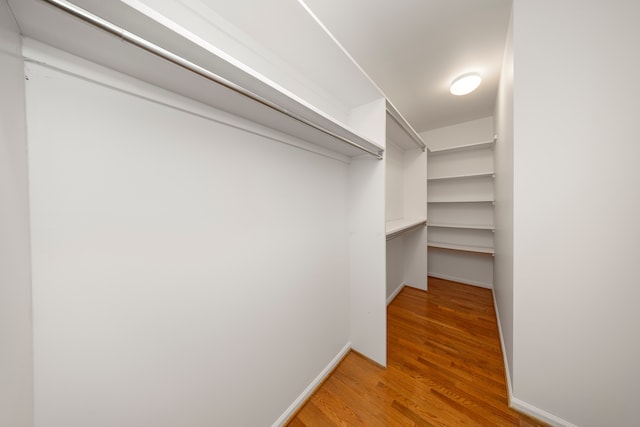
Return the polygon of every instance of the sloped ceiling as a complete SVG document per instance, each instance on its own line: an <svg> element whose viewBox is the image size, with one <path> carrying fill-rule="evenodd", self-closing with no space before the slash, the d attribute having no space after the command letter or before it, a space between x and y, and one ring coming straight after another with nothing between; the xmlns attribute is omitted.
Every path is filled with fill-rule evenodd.
<svg viewBox="0 0 640 427"><path fill-rule="evenodd" d="M493 115L508 24L511 11L511 0L304 0L304 2L382 90L418 132ZM469 95L458 97L449 94L449 85L457 75L475 70L483 76L483 82L479 89Z"/></svg>

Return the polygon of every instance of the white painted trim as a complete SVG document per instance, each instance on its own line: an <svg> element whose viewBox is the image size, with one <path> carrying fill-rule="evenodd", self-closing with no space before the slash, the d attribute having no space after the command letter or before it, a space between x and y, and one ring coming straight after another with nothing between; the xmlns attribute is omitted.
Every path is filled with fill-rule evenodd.
<svg viewBox="0 0 640 427"><path fill-rule="evenodd" d="M495 292L496 291L492 290L492 295L494 307L498 328L499 337L500 341L503 358L506 377L506 381L509 401L510 403L513 395L512 390L512 385L508 361L506 353L506 347L504 342L503 333L501 326L501 324Z"/></svg>
<svg viewBox="0 0 640 427"><path fill-rule="evenodd" d="M509 407L513 409L536 418L553 426L560 427L576 427L578 426L532 405L510 395L510 399Z"/></svg>
<svg viewBox="0 0 640 427"><path fill-rule="evenodd" d="M495 292L492 292L493 301L495 310L500 341L503 357L505 370L508 395L508 406L515 410L545 422L553 426L562 427L577 427L576 425L569 422L545 411L519 399L513 396L513 392L512 383L503 335Z"/></svg>
<svg viewBox="0 0 640 427"><path fill-rule="evenodd" d="M429 276L436 278L453 281L474 286L480 287L488 289L493 289L493 285L491 283L487 283L475 281L464 278L452 276L436 273L429 272L428 275Z"/></svg>
<svg viewBox="0 0 640 427"><path fill-rule="evenodd" d="M300 408L337 366L351 349L351 342L347 342L343 348L338 353L320 373L305 389L294 401L287 409L274 423L271 427L277 427L281 426Z"/></svg>
<svg viewBox="0 0 640 427"><path fill-rule="evenodd" d="M387 306L391 303L402 290L406 285L407 287L406 283L403 282L393 291L391 295L387 298L386 303Z"/></svg>
<svg viewBox="0 0 640 427"><path fill-rule="evenodd" d="M350 163L350 159L344 155L270 128L170 91L119 72L115 71L73 55L32 39L23 38L23 53L26 69L31 63L87 81L194 116L266 138L270 140L346 163Z"/></svg>

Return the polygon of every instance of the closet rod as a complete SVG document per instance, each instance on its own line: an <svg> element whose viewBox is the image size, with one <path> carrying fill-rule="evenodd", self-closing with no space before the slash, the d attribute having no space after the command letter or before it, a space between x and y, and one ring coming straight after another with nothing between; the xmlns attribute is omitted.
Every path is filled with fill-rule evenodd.
<svg viewBox="0 0 640 427"><path fill-rule="evenodd" d="M63 0L40 0L111 34L120 38L124 41L129 43L159 57L222 86L302 123L358 149L382 159L382 150L372 151L348 139L293 113L282 107L196 64L128 31L81 8L76 5Z"/></svg>

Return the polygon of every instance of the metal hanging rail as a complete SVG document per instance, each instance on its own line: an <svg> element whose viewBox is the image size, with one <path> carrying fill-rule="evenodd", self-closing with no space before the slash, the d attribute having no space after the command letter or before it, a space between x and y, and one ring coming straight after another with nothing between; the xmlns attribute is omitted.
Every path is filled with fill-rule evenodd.
<svg viewBox="0 0 640 427"><path fill-rule="evenodd" d="M121 39L126 42L131 44L215 83L220 85L306 125L371 155L381 160L383 150L372 151L348 139L291 112L284 108L202 67L163 48L75 5L63 0L40 0L65 12Z"/></svg>

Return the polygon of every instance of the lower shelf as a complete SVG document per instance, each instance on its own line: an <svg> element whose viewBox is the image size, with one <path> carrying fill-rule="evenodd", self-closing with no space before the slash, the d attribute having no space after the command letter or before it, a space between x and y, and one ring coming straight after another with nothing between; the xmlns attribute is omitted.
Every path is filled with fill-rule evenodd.
<svg viewBox="0 0 640 427"><path fill-rule="evenodd" d="M389 240L407 231L420 227L424 227L427 223L425 217L420 219L402 219L390 221L386 222L386 240Z"/></svg>
<svg viewBox="0 0 640 427"><path fill-rule="evenodd" d="M494 255L495 251L493 248L489 247L474 246L470 245L453 244L449 243L441 242L428 241L428 247L436 248L453 250L469 252L480 253Z"/></svg>
<svg viewBox="0 0 640 427"><path fill-rule="evenodd" d="M495 227L493 225L475 224L458 224L442 223L438 223L428 222L427 225L428 227L441 228L467 229L472 230L486 230L495 231Z"/></svg>
<svg viewBox="0 0 640 427"><path fill-rule="evenodd" d="M491 198L480 198L476 199L445 199L427 200L427 204L445 204L466 203L491 203L495 204L495 201Z"/></svg>

